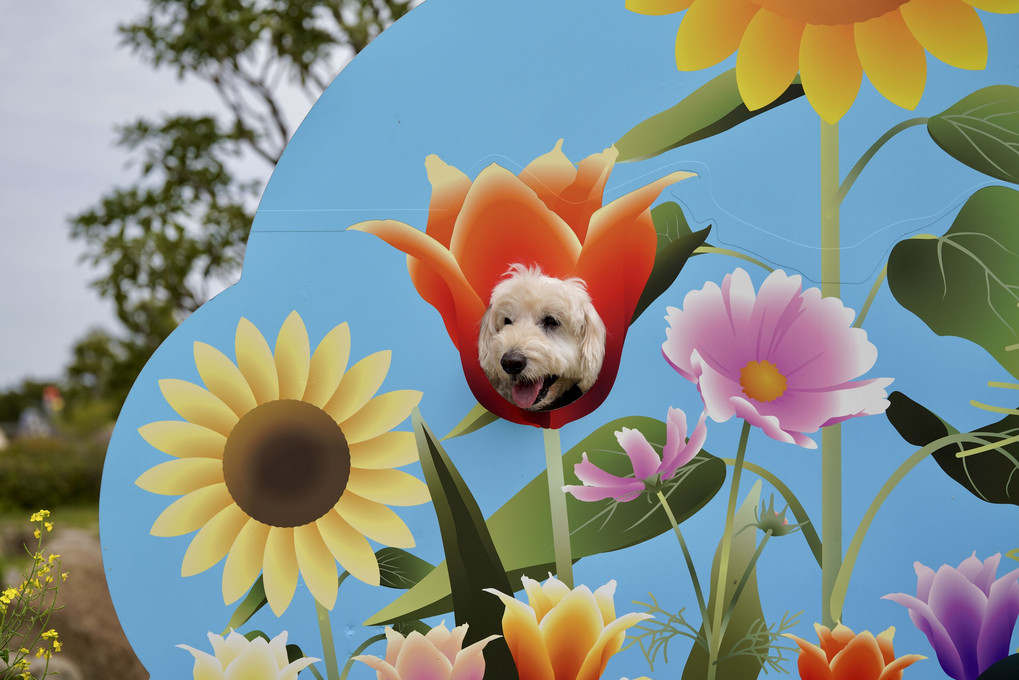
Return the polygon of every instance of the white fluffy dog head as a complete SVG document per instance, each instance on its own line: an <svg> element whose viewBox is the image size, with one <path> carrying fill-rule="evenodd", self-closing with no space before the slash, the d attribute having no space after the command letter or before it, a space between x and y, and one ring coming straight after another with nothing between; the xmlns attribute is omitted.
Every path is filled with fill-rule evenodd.
<svg viewBox="0 0 1019 680"><path fill-rule="evenodd" d="M482 320L479 338L479 361L488 379L501 395L521 408L534 411L544 410L565 405L587 391L597 379L604 359L606 335L605 326L595 310L583 280L578 278L560 279L543 275L539 268L514 263L500 283L493 289L489 307Z"/></svg>

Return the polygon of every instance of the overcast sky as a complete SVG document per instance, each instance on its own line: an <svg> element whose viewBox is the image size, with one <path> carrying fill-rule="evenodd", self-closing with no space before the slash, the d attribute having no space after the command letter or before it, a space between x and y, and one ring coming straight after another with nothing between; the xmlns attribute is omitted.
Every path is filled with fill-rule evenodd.
<svg viewBox="0 0 1019 680"><path fill-rule="evenodd" d="M211 89L199 81L179 81L171 70L154 71L118 44L116 25L142 15L144 0L104 0L100 2L0 1L0 127L4 139L0 145L0 390L13 387L24 378L57 378L69 361L71 345L93 326L118 330L111 306L87 285L98 273L80 261L82 245L69 239L68 217L90 207L109 189L132 179L125 152L113 146L113 126L142 115L154 116L160 112L221 110ZM309 105L296 97L291 103L291 125L295 127ZM250 173L264 175L266 165L253 161Z"/></svg>

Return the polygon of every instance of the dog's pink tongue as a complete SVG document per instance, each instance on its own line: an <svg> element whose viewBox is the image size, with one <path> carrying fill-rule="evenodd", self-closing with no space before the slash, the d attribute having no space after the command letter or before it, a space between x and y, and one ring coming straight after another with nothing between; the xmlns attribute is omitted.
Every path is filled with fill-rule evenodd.
<svg viewBox="0 0 1019 680"><path fill-rule="evenodd" d="M513 401L519 408L526 408L533 405L542 385L542 381L526 381L520 380L513 385L512 392Z"/></svg>

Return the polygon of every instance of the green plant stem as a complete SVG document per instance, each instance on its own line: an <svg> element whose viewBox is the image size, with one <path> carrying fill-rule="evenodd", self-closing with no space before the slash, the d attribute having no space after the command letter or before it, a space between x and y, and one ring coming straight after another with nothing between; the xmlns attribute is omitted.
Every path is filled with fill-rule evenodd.
<svg viewBox="0 0 1019 680"><path fill-rule="evenodd" d="M688 569L697 599L702 621L705 627L706 643L710 650L712 639L712 630L709 625L707 607L703 593L690 552L674 515L663 493L658 490L657 498L668 517L681 547Z"/></svg>
<svg viewBox="0 0 1019 680"><path fill-rule="evenodd" d="M769 529L765 534L763 540L759 543L755 552L744 571L744 573L734 593L723 618L720 633L723 635L734 611L739 598L749 579L758 560L763 552L765 546L770 538L774 533Z"/></svg>
<svg viewBox="0 0 1019 680"><path fill-rule="evenodd" d="M873 302L881 286L885 280L887 275L887 263L882 269L879 275L875 281L855 321L852 326L856 328L862 327L863 322L866 317Z"/></svg>
<svg viewBox="0 0 1019 680"><path fill-rule="evenodd" d="M773 268L759 260L743 253L729 249L712 246L699 246L694 250L693 255L710 253L726 255L747 261L764 269L770 273L775 270Z"/></svg>
<svg viewBox="0 0 1019 680"><path fill-rule="evenodd" d="M721 543L717 576L715 586L715 597L711 630L719 632L713 636L713 644L709 646L709 655L707 680L715 680L722 639L721 631L723 615L725 607L725 595L728 578L728 570L733 538L733 528L740 481L750 429L749 422L744 421L734 465L727 508L725 526Z"/></svg>
<svg viewBox="0 0 1019 680"><path fill-rule="evenodd" d="M925 116L904 121L894 126L881 136L860 158L848 174L838 190L836 197L837 202L841 204L857 179L869 162L880 149L885 144L902 131L918 125L925 125L928 120Z"/></svg>
<svg viewBox="0 0 1019 680"><path fill-rule="evenodd" d="M339 676L339 680L345 680L354 663L356 657L366 650L372 645L377 642L386 640L386 634L378 634L368 639L358 647L354 651L350 656L345 664L342 672Z"/></svg>
<svg viewBox="0 0 1019 680"><path fill-rule="evenodd" d="M752 472L771 484L780 494L788 505L794 517L801 526L801 531L819 567L822 563L821 552L821 540L805 509L793 492L772 472L752 462L744 462L744 469ZM725 463L731 466L735 465L735 459L729 458L719 458Z"/></svg>
<svg viewBox="0 0 1019 680"><path fill-rule="evenodd" d="M570 588L574 588L570 537L570 533L565 494L562 489L565 483L559 429L543 429L544 437L549 495L557 578Z"/></svg>
<svg viewBox="0 0 1019 680"><path fill-rule="evenodd" d="M878 511L891 492L914 467L927 457L947 444L957 440L954 435L948 435L932 442L917 451L899 466L880 489L861 521L848 547L845 557L836 576L830 602L830 614L833 619L838 618L846 599L849 582L865 536Z"/></svg>
<svg viewBox="0 0 1019 680"><path fill-rule="evenodd" d="M316 600L316 611L323 649L323 653L327 676L329 680L338 680L340 678L334 640L331 628L331 624L329 616L330 612Z"/></svg>
<svg viewBox="0 0 1019 680"><path fill-rule="evenodd" d="M841 425L835 424L822 429L822 467L821 471L822 501L822 617L824 625L833 626L837 617L833 617L830 604L835 581L842 559L842 484ZM838 124L828 124L822 120L820 134L821 258L822 297L840 297L840 266L839 173L839 137Z"/></svg>

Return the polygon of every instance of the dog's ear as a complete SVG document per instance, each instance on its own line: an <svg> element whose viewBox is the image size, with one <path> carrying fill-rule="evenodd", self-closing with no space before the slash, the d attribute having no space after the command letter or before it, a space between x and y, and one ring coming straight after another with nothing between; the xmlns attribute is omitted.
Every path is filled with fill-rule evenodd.
<svg viewBox="0 0 1019 680"><path fill-rule="evenodd" d="M492 306L488 306L481 320L480 324L478 344L478 353L479 363L486 372L490 372L490 367L496 365L496 361L492 355L492 340L497 332L496 322Z"/></svg>
<svg viewBox="0 0 1019 680"><path fill-rule="evenodd" d="M591 302L585 302L584 307L584 320L580 347L581 357L582 379L578 384L579 388L585 392L593 386L600 373L605 354L606 330L603 322Z"/></svg>

